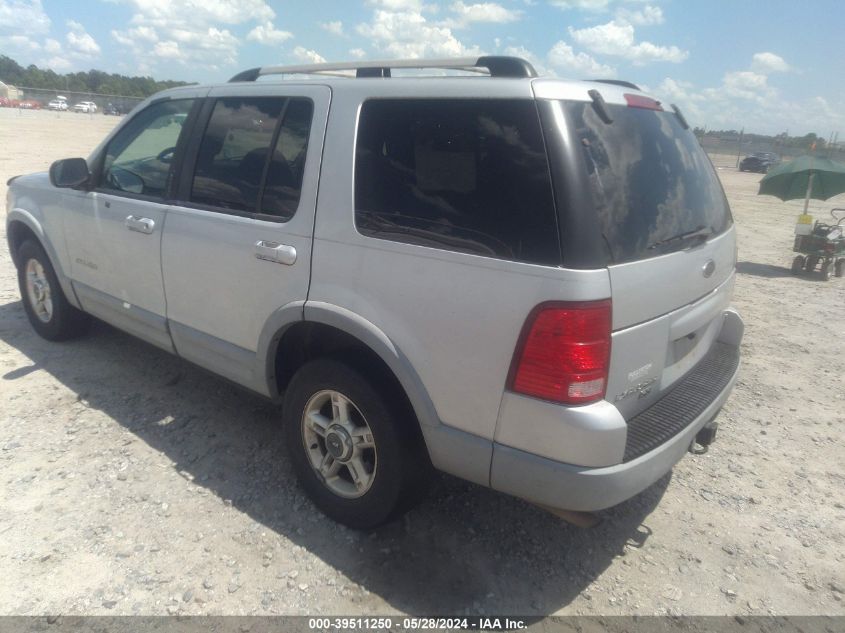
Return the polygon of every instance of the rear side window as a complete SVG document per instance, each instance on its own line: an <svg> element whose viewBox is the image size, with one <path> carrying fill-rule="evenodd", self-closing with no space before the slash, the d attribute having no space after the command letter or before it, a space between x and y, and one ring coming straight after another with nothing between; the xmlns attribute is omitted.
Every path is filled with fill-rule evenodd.
<svg viewBox="0 0 845 633"><path fill-rule="evenodd" d="M313 107L310 100L273 97L223 98L217 100L201 142L192 183L191 201L237 212L253 213L272 216L286 220L294 215L299 201Z"/></svg>
<svg viewBox="0 0 845 633"><path fill-rule="evenodd" d="M356 150L355 185L356 226L360 233L377 238L530 263L560 266L560 247L549 169L535 104L529 100L374 100L364 103L361 113Z"/></svg>
<svg viewBox="0 0 845 633"><path fill-rule="evenodd" d="M607 106L613 122L609 124L601 120L590 103L565 102L571 124L582 149L600 226L614 263L628 262L656 256L688 247L690 243L682 237L695 234L714 235L723 232L730 226L731 218L727 201L712 165L692 132L683 128L674 113L616 105Z"/></svg>

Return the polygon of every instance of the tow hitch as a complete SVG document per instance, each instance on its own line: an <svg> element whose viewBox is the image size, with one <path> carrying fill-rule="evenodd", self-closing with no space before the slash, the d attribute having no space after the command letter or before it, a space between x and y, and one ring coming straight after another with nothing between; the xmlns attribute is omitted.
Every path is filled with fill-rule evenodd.
<svg viewBox="0 0 845 633"><path fill-rule="evenodd" d="M689 451L694 454L702 454L706 453L710 445L715 441L718 428L718 423L712 420L699 430L689 448Z"/></svg>

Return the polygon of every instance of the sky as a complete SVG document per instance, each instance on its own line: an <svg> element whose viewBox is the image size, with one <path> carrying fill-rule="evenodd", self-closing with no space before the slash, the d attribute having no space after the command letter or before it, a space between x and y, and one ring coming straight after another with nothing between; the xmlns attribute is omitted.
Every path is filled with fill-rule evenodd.
<svg viewBox="0 0 845 633"><path fill-rule="evenodd" d="M500 54L524 56L543 74L567 78L615 78L633 81L665 102L678 104L691 124L709 129L744 129L748 132L799 135L814 132L825 138L838 131L845 135L845 0L431 0L73 0L0 0L0 52L25 65L32 64L62 72L92 69L204 83L222 82L244 68L288 63Z"/></svg>

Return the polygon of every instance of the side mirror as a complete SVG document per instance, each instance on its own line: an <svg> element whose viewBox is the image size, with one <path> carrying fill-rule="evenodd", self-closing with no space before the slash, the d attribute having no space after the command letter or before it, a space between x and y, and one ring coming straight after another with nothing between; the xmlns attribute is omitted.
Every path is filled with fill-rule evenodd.
<svg viewBox="0 0 845 633"><path fill-rule="evenodd" d="M50 181L53 186L61 188L73 188L85 185L90 181L90 174L87 163L84 158L70 158L56 161L50 166L49 173Z"/></svg>

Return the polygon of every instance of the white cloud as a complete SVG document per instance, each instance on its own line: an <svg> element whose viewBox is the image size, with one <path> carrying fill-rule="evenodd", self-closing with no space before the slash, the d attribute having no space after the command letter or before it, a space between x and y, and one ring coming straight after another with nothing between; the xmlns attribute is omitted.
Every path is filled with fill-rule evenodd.
<svg viewBox="0 0 845 633"><path fill-rule="evenodd" d="M372 6L390 11L410 11L421 12L423 9L423 4L421 0L367 0L367 4Z"/></svg>
<svg viewBox="0 0 845 633"><path fill-rule="evenodd" d="M702 88L689 82L666 77L654 93L670 103L677 103L692 126L705 126L711 129L745 129L752 132L776 134L789 129L792 134L802 134L812 131L824 134L825 130L845 128L845 102L833 103L818 95L805 97L789 98L781 96L776 89L768 84L766 76L753 71L728 71L718 86Z"/></svg>
<svg viewBox="0 0 845 633"><path fill-rule="evenodd" d="M172 27L178 25L221 23L226 24L240 24L255 21L261 22L270 21L275 18L275 11L263 0L185 0L181 1L167 0L129 0L137 12L131 20L136 23L141 22L163 27Z"/></svg>
<svg viewBox="0 0 845 633"><path fill-rule="evenodd" d="M269 45L278 45L293 36L289 33L274 26L275 12L264 0L185 0L177 2L172 0L124 0L136 10L127 28L112 30L111 36L128 49L140 64L155 66L155 59L197 67L213 69L235 65L241 42L226 26L255 23L245 39Z"/></svg>
<svg viewBox="0 0 845 633"><path fill-rule="evenodd" d="M44 49L46 53L53 54L58 54L61 50L61 46L60 42L51 38L47 38L44 44Z"/></svg>
<svg viewBox="0 0 845 633"><path fill-rule="evenodd" d="M307 49L301 46L297 46L293 51L294 58L303 63L325 63L326 59L314 50Z"/></svg>
<svg viewBox="0 0 845 633"><path fill-rule="evenodd" d="M366 53L363 49L359 48L354 48L349 50L349 54L353 57L358 59L362 59L366 57Z"/></svg>
<svg viewBox="0 0 845 633"><path fill-rule="evenodd" d="M39 36L46 34L49 30L51 22L42 6L41 0L0 0L0 51L8 55L25 54L32 54L41 50L42 46L39 42Z"/></svg>
<svg viewBox="0 0 845 633"><path fill-rule="evenodd" d="M615 15L617 21L623 22L639 26L646 26L662 24L664 21L664 16L660 7L651 5L648 5L640 10L634 10L623 8L618 9Z"/></svg>
<svg viewBox="0 0 845 633"><path fill-rule="evenodd" d="M60 56L53 56L46 61L45 64L46 67L56 72L63 72L68 70L72 68L72 63L67 58Z"/></svg>
<svg viewBox="0 0 845 633"><path fill-rule="evenodd" d="M647 0L550 0L551 5L563 10L579 10L595 12L603 12L607 11L615 4L630 3L632 4L642 2Z"/></svg>
<svg viewBox="0 0 845 633"><path fill-rule="evenodd" d="M722 85L718 90L723 94L730 97L755 101L762 102L767 100L774 96L774 90L767 84L767 76L753 71L732 71L725 74L723 78Z"/></svg>
<svg viewBox="0 0 845 633"><path fill-rule="evenodd" d="M459 0L451 5L450 9L454 16L444 21L442 25L454 28L464 28L473 23L509 23L519 20L522 15L521 11L506 8L495 2L486 2L467 4Z"/></svg>
<svg viewBox="0 0 845 633"><path fill-rule="evenodd" d="M680 63L688 57L688 53L675 46L660 46L647 41L635 42L634 28L631 24L613 21L593 27L578 29L569 28L570 35L575 42L595 53L623 57L638 65L656 61L662 61Z"/></svg>
<svg viewBox="0 0 845 633"><path fill-rule="evenodd" d="M278 45L293 37L292 32L280 30L275 28L272 22L268 21L253 28L247 35L247 40L255 41L262 44L271 45Z"/></svg>
<svg viewBox="0 0 845 633"><path fill-rule="evenodd" d="M371 41L378 50L391 56L406 58L441 57L455 57L481 54L476 46L467 46L457 39L448 26L431 23L422 14L422 4L414 0L371 0L371 4L391 9L376 8L370 22L359 24L356 28L357 33Z"/></svg>
<svg viewBox="0 0 845 633"><path fill-rule="evenodd" d="M342 21L332 21L328 22L320 23L320 27L333 35L344 36L343 25Z"/></svg>
<svg viewBox="0 0 845 633"><path fill-rule="evenodd" d="M779 72L786 72L792 69L780 55L769 52L761 52L753 55L751 66L752 70L762 73Z"/></svg>
<svg viewBox="0 0 845 633"><path fill-rule="evenodd" d="M509 46L504 49L504 54L522 58L528 61L535 69L540 76L555 76L554 70L547 67L546 62L531 51L523 46Z"/></svg>
<svg viewBox="0 0 845 633"><path fill-rule="evenodd" d="M22 52L34 52L39 50L43 47L38 42L24 35L11 35L9 36L0 36L0 48L9 50L17 53Z"/></svg>
<svg viewBox="0 0 845 633"><path fill-rule="evenodd" d="M91 35L85 29L82 24L70 19L67 23L68 28L70 29L66 35L66 39L70 54L82 57L94 57L100 54L100 47Z"/></svg>
<svg viewBox="0 0 845 633"><path fill-rule="evenodd" d="M47 33L51 25L50 19L44 10L40 0L0 0L0 32L13 32L25 31L26 36L41 35ZM24 33L16 33L22 35Z"/></svg>
<svg viewBox="0 0 845 633"><path fill-rule="evenodd" d="M549 51L547 57L550 65L565 76L573 78L610 78L616 76L616 69L599 62L589 55L582 52L576 53L570 45L563 41L557 41Z"/></svg>

